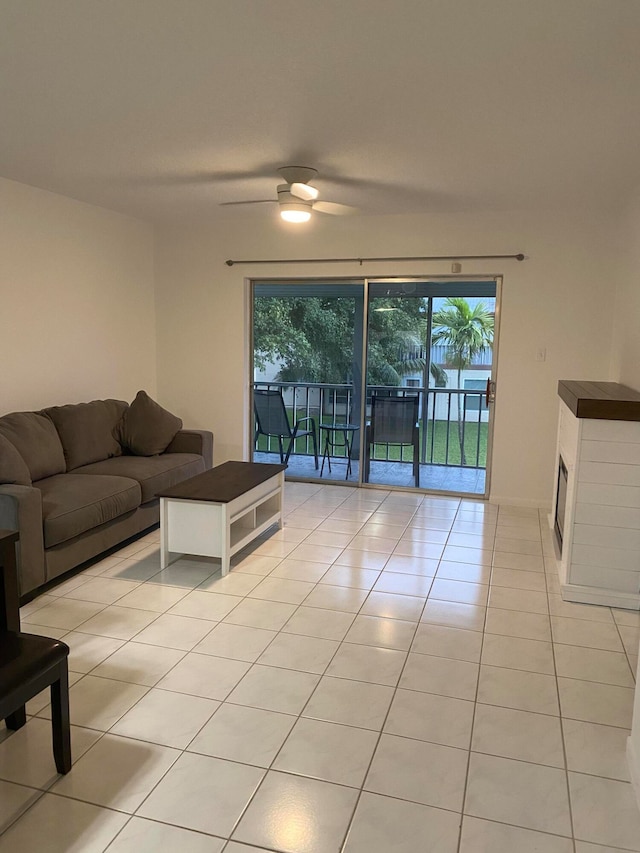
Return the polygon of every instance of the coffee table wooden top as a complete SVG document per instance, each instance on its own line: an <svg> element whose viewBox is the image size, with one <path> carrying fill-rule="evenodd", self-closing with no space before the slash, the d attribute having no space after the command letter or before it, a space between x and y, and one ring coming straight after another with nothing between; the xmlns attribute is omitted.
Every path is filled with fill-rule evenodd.
<svg viewBox="0 0 640 853"><path fill-rule="evenodd" d="M157 493L157 497L191 500L219 503L229 503L272 477L285 470L287 466L283 464L276 464L229 461Z"/></svg>

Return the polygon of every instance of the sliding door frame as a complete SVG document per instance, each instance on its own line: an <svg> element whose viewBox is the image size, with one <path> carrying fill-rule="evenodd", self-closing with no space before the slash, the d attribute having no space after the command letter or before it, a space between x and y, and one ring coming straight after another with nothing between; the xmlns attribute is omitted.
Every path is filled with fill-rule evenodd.
<svg viewBox="0 0 640 853"><path fill-rule="evenodd" d="M256 285L263 284L297 287L322 284L337 285L362 285L363 291L361 378L359 423L362 431L366 422L367 359L369 331L369 285L379 283L402 284L439 283L452 286L452 295L455 295L455 283L495 281L496 291L495 297L494 332L492 351L491 381L496 390L488 422L485 485L484 494L471 494L467 492L422 489L410 490L425 493L459 496L489 501L491 487L495 422L495 407L498 396L498 378L503 274L495 274L451 275L371 276L363 277L351 276L290 278L276 277L246 278L246 298L248 325L247 345L248 385L248 409L245 421L245 432L247 448L244 458L253 459L253 430L251 425L253 416L254 354L254 313ZM362 481L365 442L361 440L359 452L359 479L357 485L362 488L407 491L407 487L401 486L366 483ZM300 478L296 482L320 483L319 478ZM326 480L333 485L355 485L335 480Z"/></svg>

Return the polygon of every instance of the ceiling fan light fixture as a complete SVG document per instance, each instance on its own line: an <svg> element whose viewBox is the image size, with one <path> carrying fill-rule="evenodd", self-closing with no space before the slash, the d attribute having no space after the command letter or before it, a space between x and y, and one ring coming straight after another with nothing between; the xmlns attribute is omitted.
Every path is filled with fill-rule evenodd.
<svg viewBox="0 0 640 853"><path fill-rule="evenodd" d="M311 217L311 210L309 205L291 203L287 204L281 204L280 215L284 221L295 223L301 223L309 221Z"/></svg>
<svg viewBox="0 0 640 853"><path fill-rule="evenodd" d="M303 223L309 221L311 217L312 206L312 202L298 198L292 195L289 189L289 185L280 185L278 188L278 200L280 211L280 216L284 221L296 223Z"/></svg>

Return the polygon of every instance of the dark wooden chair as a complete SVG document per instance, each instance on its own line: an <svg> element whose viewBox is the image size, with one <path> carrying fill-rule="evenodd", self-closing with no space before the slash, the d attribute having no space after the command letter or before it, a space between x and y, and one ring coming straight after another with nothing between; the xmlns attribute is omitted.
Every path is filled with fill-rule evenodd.
<svg viewBox="0 0 640 853"><path fill-rule="evenodd" d="M371 401L371 418L366 430L365 443L364 474L364 481L369 482L370 464L373 445L377 443L405 446L410 445L413 449L413 471L416 489L420 483L418 408L419 402L418 396L394 397L373 394Z"/></svg>
<svg viewBox="0 0 640 853"><path fill-rule="evenodd" d="M26 722L25 703L47 687L51 687L51 699L53 750L56 767L59 773L66 774L72 766L70 736L68 673L68 646L59 640L20 632L20 625L15 548L19 537L17 532L0 529L0 719L4 719L8 728L14 730L21 728Z"/></svg>
<svg viewBox="0 0 640 853"><path fill-rule="evenodd" d="M259 435L274 436L278 438L280 458L281 463L287 464L296 439L311 435L314 450L315 468L319 468L316 425L315 419L311 417L299 418L292 429L281 391L273 390L255 389L254 394L254 407L256 423L255 442L257 442ZM284 438L289 442L285 455L283 442ZM306 422L310 425L308 429L300 429L301 425Z"/></svg>

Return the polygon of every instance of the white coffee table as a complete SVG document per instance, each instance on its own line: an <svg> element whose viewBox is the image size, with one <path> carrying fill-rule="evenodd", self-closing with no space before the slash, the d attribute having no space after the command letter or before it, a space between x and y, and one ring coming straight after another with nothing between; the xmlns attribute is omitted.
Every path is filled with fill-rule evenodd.
<svg viewBox="0 0 640 853"><path fill-rule="evenodd" d="M222 574L227 575L233 555L274 525L282 526L282 511L285 465L229 461L157 494L160 499L161 567L165 568L176 558L184 554L221 558Z"/></svg>

